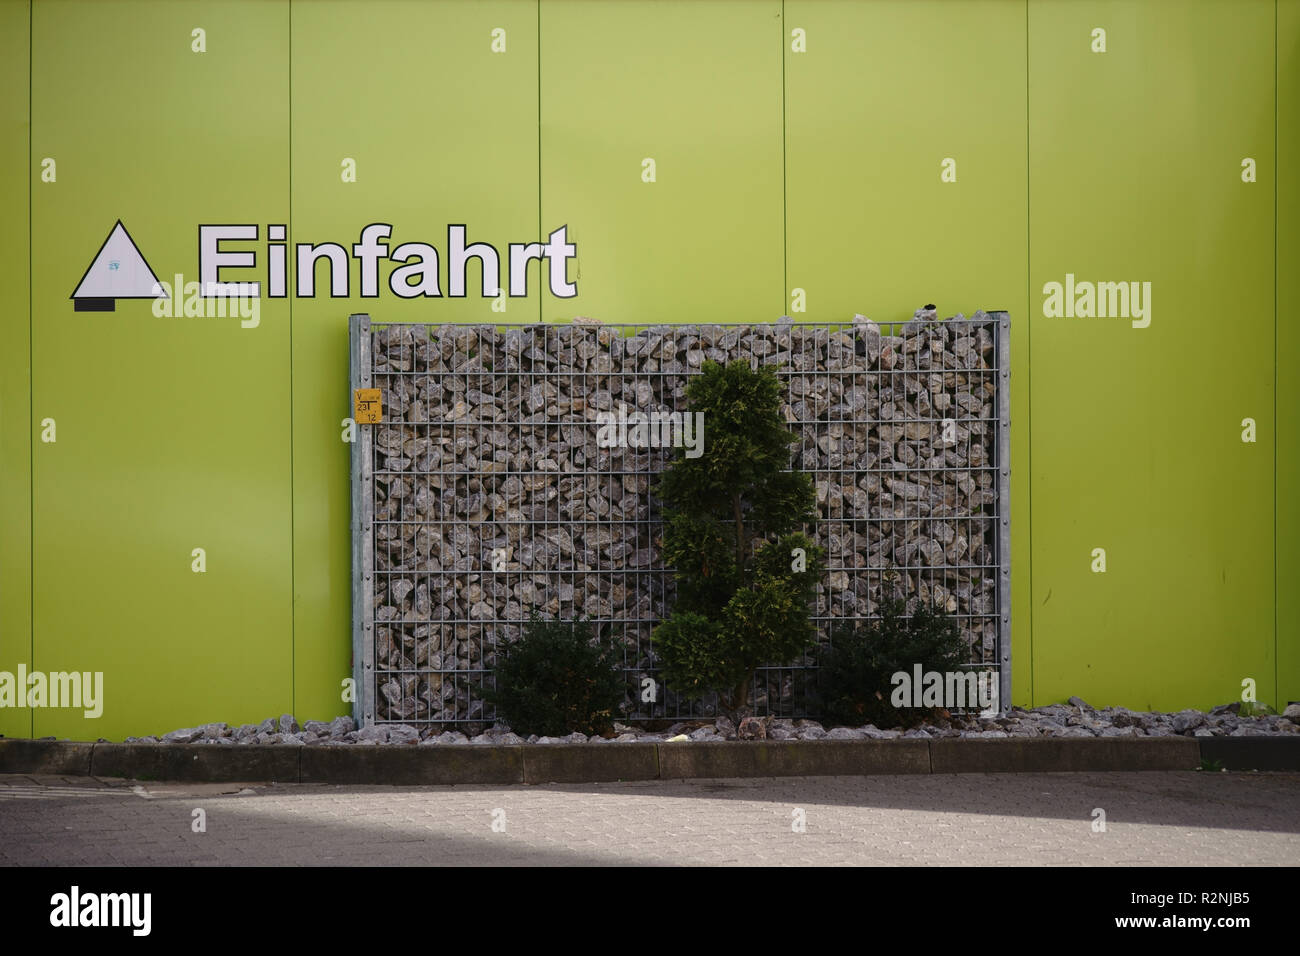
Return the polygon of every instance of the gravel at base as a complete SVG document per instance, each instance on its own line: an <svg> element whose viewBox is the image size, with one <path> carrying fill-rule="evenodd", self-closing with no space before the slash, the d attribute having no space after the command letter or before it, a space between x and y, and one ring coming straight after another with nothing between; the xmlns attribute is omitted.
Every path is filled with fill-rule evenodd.
<svg viewBox="0 0 1300 956"><path fill-rule="evenodd" d="M816 721L750 717L742 720L738 729L726 716L711 722L682 722L657 732L615 722L613 736L603 737L575 733L560 737L519 736L501 722L470 735L462 731L397 724L372 725L358 730L351 716L338 717L329 722L309 720L300 725L291 714L233 728L221 722L172 731L161 736L127 737L126 743L168 743L222 745L452 745L652 742L673 740L706 741L767 739L780 740L930 738L1082 737L1206 737L1281 736L1300 733L1300 704L1289 705L1282 715L1239 716L1240 705L1234 702L1205 712L1188 709L1176 713L1136 712L1121 707L1096 709L1076 697L1067 702L1026 710L1015 706L1004 716L960 718L913 728L835 727L828 730Z"/></svg>

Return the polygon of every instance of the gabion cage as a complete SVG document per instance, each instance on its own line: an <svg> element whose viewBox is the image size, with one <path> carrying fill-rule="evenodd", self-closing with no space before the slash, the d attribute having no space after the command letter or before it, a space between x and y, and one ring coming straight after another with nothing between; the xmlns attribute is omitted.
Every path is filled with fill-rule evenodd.
<svg viewBox="0 0 1300 956"><path fill-rule="evenodd" d="M651 444L601 447L599 423L686 412L686 383L709 361L775 365L785 385L784 417L797 437L790 466L808 472L816 487L819 519L811 533L826 552L826 572L812 613L823 645L837 624L872 621L884 596L937 602L957 618L971 651L970 668L996 671L1002 706L1010 699L1009 585L1009 319L1004 311L938 320L931 311L905 323L809 324L610 325L593 323L472 326L375 323L365 314L350 317L352 387L380 389L383 420L358 427L353 449L354 665L359 723L487 725L496 717L477 692L491 683L497 654L518 637L529 615L585 619L622 642L627 691L624 721L713 716L717 701L681 699L659 679L651 631L671 607L674 579L659 559L660 515L652 484L679 449ZM756 714L811 717L807 693L816 655L759 668L750 696Z"/></svg>

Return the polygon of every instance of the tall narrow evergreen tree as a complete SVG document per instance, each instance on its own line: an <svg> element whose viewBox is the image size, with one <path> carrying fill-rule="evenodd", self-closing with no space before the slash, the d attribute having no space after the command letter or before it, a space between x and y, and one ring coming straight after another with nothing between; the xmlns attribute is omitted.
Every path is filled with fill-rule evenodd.
<svg viewBox="0 0 1300 956"><path fill-rule="evenodd" d="M676 570L677 594L670 616L655 629L653 636L668 687L690 699L716 691L724 708L734 713L747 712L753 675L760 664L785 664L814 644L816 632L809 613L823 569L823 551L797 527L815 522L816 494L809 476L789 469L795 436L782 421L782 384L770 366L755 369L743 361L724 365L709 361L686 388L690 413L703 412L703 453L690 459L680 450L655 489L664 504L663 559Z"/></svg>

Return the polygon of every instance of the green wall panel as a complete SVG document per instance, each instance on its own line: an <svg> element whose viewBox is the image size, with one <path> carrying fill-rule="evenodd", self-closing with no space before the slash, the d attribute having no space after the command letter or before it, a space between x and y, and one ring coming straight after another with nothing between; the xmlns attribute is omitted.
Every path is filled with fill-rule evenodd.
<svg viewBox="0 0 1300 956"><path fill-rule="evenodd" d="M1276 600L1278 707L1300 700L1300 602L1296 597L1300 574L1300 423L1300 330L1294 318L1293 304L1300 300L1300 121L1300 0L1280 0L1276 10L1277 122L1277 262L1275 297L1277 308L1276 334L1277 420L1273 435L1277 448L1275 549L1277 556Z"/></svg>
<svg viewBox="0 0 1300 956"><path fill-rule="evenodd" d="M387 287L388 268L382 268L379 299L360 298L358 264L352 261L351 298L293 298L295 641L296 702L298 717L326 718L352 711L340 698L340 682L351 675L350 503L348 446L341 439L340 421L349 414L347 316L354 312L371 312L377 321L472 322L537 322L541 298L536 264L532 265L528 297L505 299L505 312L493 312L494 299L483 297L478 261L470 263L464 298L450 298L447 225L466 224L468 241L494 244L506 265L507 243L540 241L538 214L537 77L537 4L528 2L441 4L323 2L293 4L293 241L336 242L351 248L365 225L380 221L394 226L389 245L423 241L439 249L442 297L398 298ZM343 160L356 161L356 182L344 182ZM505 30L505 52L493 52L493 30ZM326 281L322 263L317 283Z"/></svg>
<svg viewBox="0 0 1300 956"><path fill-rule="evenodd" d="M878 321L905 321L923 304L936 303L942 315L1006 308L1012 319L1012 501L1013 660L1028 662L1030 585L1028 449L1028 333L1026 290L1026 140L1025 11L1023 5L998 2L893 2L845 4L828 0L786 0L784 36L787 257L787 290L803 289L810 320L843 321L860 312ZM1028 666L1013 666L1013 700L1024 704L1031 697ZM899 37L924 37L926 69L917 69L917 48ZM979 70L970 69L969 53L979 49ZM956 181L944 181L945 168Z"/></svg>
<svg viewBox="0 0 1300 956"><path fill-rule="evenodd" d="M57 161L57 182L34 181L32 253L33 419L55 418L58 441L34 444L34 669L104 672L104 715L91 721L80 710L44 709L35 713L34 733L93 739L156 732L205 720L250 721L292 707L291 662L288 306L264 299L258 328L242 328L237 318L155 318L149 301L118 300L114 312L75 312L69 296L119 216L161 280L178 273L197 280L196 231L198 223L257 223L287 216L288 137L287 6L283 3L133 4L39 2L33 10L33 177L46 156ZM192 52L191 32L206 29L206 53ZM194 548L206 549L206 572L191 571Z"/></svg>
<svg viewBox="0 0 1300 956"><path fill-rule="evenodd" d="M783 294L781 72L781 7L776 0L743 3L709 0L621 4L543 0L541 7L541 170L543 227L549 230L568 222L576 248L577 299L545 298L542 315L548 320L586 315L613 322L771 321L788 311ZM647 182L645 160L654 160L654 182Z"/></svg>
<svg viewBox="0 0 1300 956"><path fill-rule="evenodd" d="M1243 677L1256 679L1261 700L1273 700L1273 343L1273 4L1264 0L1227 4L1201 1L1177 4L1031 2L1029 9L1032 405L1034 697L1042 703L1085 689L1092 704L1166 708L1213 705L1238 697ZM1130 318L1069 318L1045 316L1043 286L1071 274L1081 281L1150 281L1150 325L1135 329ZM1255 418L1263 438L1252 445L1241 442L1242 418ZM1258 182L1241 181L1243 157L1258 161ZM1091 52L1093 29L1107 30L1107 52ZM1092 572L1092 549L1105 548L1107 571Z"/></svg>
<svg viewBox="0 0 1300 956"><path fill-rule="evenodd" d="M15 673L19 663L30 664L31 655L31 524L31 459L32 419L30 414L29 199L28 137L29 131L29 3L9 0L0 4L0 149L0 206L5 214L0 230L0 671ZM32 711L25 707L0 707L0 736L30 736Z"/></svg>

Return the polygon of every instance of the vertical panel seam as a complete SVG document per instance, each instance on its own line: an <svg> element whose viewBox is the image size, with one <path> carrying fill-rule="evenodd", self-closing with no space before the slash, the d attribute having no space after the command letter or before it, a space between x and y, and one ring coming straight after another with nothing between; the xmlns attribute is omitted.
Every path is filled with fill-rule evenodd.
<svg viewBox="0 0 1300 956"><path fill-rule="evenodd" d="M782 305L781 314L785 314L785 302L790 288L788 269L788 203L787 198L788 186L787 147L788 132L786 122L787 87L785 46L786 0L781 0L781 11L780 15L781 35L780 49L781 53L781 112L782 134L781 140L782 150L782 234L783 256L783 287L781 291L781 299Z"/></svg>
<svg viewBox="0 0 1300 956"><path fill-rule="evenodd" d="M1026 353L1024 366L1026 371L1025 408L1025 419L1028 477L1026 484L1027 507L1024 512L1028 525L1029 546L1028 551L1029 570L1028 577L1029 619L1028 637L1029 641L1029 707L1036 705L1034 686L1035 671L1034 662L1034 615L1032 525L1033 512L1032 503L1033 472L1032 467L1032 288L1032 223L1031 206L1032 196L1031 183L1030 62L1030 0L1025 0L1025 97L1026 167L1025 174L1026 196Z"/></svg>
<svg viewBox="0 0 1300 956"><path fill-rule="evenodd" d="M35 670L34 644L35 624L34 607L35 573L34 550L34 451L35 440L33 435L34 409L34 330L33 313L34 309L33 286L33 171L32 160L34 141L33 84L34 66L34 8L30 0L27 5L29 25L28 130L28 199L27 210L29 241L27 246L29 307L28 364L29 400L27 427L29 450L28 490L29 508L29 561L28 566L29 588L29 658ZM34 737L34 708L28 708L29 736Z"/></svg>
<svg viewBox="0 0 1300 956"><path fill-rule="evenodd" d="M543 156L542 143L542 82L541 73L542 51L541 20L541 0L536 0L536 68L537 80L536 84L537 106L537 200L538 222L537 234L539 242L544 233L542 221L543 213L542 167ZM543 306L545 294L539 280L537 302L537 323L543 322L544 316Z"/></svg>
<svg viewBox="0 0 1300 956"><path fill-rule="evenodd" d="M296 563L295 448L294 424L295 412L293 327L293 296L288 296L289 419L290 439L289 443L290 491L290 611L291 637L290 698L295 714L300 710L296 694ZM287 242L291 246L294 225L293 210L293 167L292 163L294 127L292 118L293 110L292 60L293 40L292 13L293 0L287 0L288 61L287 66L287 118L288 126L287 163L288 185L288 223L286 229Z"/></svg>

